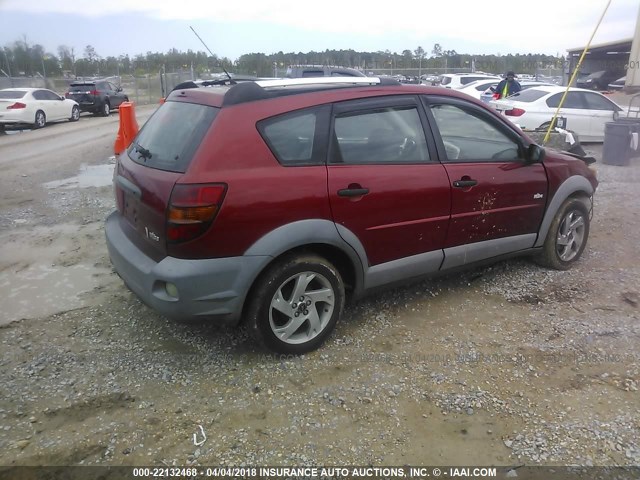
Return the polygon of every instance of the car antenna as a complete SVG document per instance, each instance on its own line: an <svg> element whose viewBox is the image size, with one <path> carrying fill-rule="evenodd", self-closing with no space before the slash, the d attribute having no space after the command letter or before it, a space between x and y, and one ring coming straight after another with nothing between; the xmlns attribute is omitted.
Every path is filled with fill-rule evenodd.
<svg viewBox="0 0 640 480"><path fill-rule="evenodd" d="M215 56L213 53L202 39L191 25L190 28L197 37L205 47L211 55L211 56ZM221 63L219 63L221 68L227 76L229 80L229 81L233 82L232 78L230 75Z"/></svg>

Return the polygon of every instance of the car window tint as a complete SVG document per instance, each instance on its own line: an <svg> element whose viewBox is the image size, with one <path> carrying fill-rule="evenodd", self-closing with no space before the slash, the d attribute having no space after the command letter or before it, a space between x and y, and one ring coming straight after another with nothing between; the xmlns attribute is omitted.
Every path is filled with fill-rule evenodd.
<svg viewBox="0 0 640 480"><path fill-rule="evenodd" d="M563 108L584 109L585 107L583 100L582 93L580 92L568 92L567 96L563 105Z"/></svg>
<svg viewBox="0 0 640 480"><path fill-rule="evenodd" d="M302 76L303 78L310 77L323 77L325 73L321 70L307 70L302 72Z"/></svg>
<svg viewBox="0 0 640 480"><path fill-rule="evenodd" d="M37 100L45 100L45 93L41 90L35 90L37 91L33 91L32 94L33 98Z"/></svg>
<svg viewBox="0 0 640 480"><path fill-rule="evenodd" d="M430 160L423 129L418 112L416 107L396 107L363 111L342 115L335 118L333 135L336 143L336 151L332 161L350 164L377 163L414 163L425 162Z"/></svg>
<svg viewBox="0 0 640 480"><path fill-rule="evenodd" d="M549 94L548 92L541 90L531 88L527 88L509 97L518 102L523 102L530 103L535 101Z"/></svg>
<svg viewBox="0 0 640 480"><path fill-rule="evenodd" d="M478 91L484 91L492 86L497 86L497 82L492 82L488 83L483 83L474 88Z"/></svg>
<svg viewBox="0 0 640 480"><path fill-rule="evenodd" d="M0 99L19 99L24 97L26 93L26 92L22 91L10 90L2 90L4 91L0 91Z"/></svg>
<svg viewBox="0 0 640 480"><path fill-rule="evenodd" d="M41 91L43 92L43 96L45 100L52 100L59 101L60 99L60 97L56 94L54 92L48 91L44 90L46 91Z"/></svg>
<svg viewBox="0 0 640 480"><path fill-rule="evenodd" d="M611 102L607 99L595 93L585 93L586 102L589 109L598 110L612 111L617 110L616 106Z"/></svg>
<svg viewBox="0 0 640 480"><path fill-rule="evenodd" d="M460 79L460 83L463 85L467 85L468 84L482 79L482 77L461 77Z"/></svg>
<svg viewBox="0 0 640 480"><path fill-rule="evenodd" d="M472 109L467 110L454 105L442 104L432 104L431 109L438 129L444 144L446 153L446 160L455 161L473 160L478 161L509 161L518 160L520 151L517 143L506 135L492 122Z"/></svg>
<svg viewBox="0 0 640 480"><path fill-rule="evenodd" d="M178 102L167 102L158 109L142 128L127 151L128 155L133 161L152 168L176 172L185 172L189 165L205 134L218 113L218 108L202 105Z"/></svg>
<svg viewBox="0 0 640 480"><path fill-rule="evenodd" d="M567 95L562 107L563 108L584 109L585 107L582 101L582 96L581 92L569 92ZM547 99L547 106L553 108L557 108L564 93L558 93Z"/></svg>
<svg viewBox="0 0 640 480"><path fill-rule="evenodd" d="M259 125L259 130L272 152L279 162L283 164L308 163L312 161L313 153L313 146L316 128L317 111L306 111L290 113L263 121Z"/></svg>
<svg viewBox="0 0 640 480"><path fill-rule="evenodd" d="M95 84L71 84L69 88L70 92L87 92L92 90L95 88Z"/></svg>

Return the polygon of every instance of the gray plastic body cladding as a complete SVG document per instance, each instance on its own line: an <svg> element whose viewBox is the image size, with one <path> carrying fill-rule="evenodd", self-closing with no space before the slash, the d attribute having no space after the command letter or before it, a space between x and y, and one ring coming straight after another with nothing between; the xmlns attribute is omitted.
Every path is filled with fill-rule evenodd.
<svg viewBox="0 0 640 480"><path fill-rule="evenodd" d="M511 253L532 248L536 238L536 233L528 234L495 239L469 244L448 248L444 250L445 259L442 265L442 270L446 270L454 268Z"/></svg>
<svg viewBox="0 0 640 480"><path fill-rule="evenodd" d="M105 226L106 241L111 260L117 272L133 292L144 302L157 311L169 317L181 319L199 317L209 317L221 324L234 325L240 320L245 297L256 275L272 258L267 256L250 256L189 260L167 257L157 262L145 255L135 244L130 241L120 226L121 217L118 212L113 212L107 219ZM164 289L164 282L170 282L177 286L179 299L171 298Z"/></svg>
<svg viewBox="0 0 640 480"><path fill-rule="evenodd" d="M565 180L558 189L551 200L542 221L537 240L534 246L539 247L543 246L549 229L552 222L562 203L574 193L579 192L583 192L589 196L593 195L594 189L590 182L584 176L574 175Z"/></svg>
<svg viewBox="0 0 640 480"><path fill-rule="evenodd" d="M275 257L295 248L312 244L323 244L335 247L347 255L354 266L355 276L354 294L357 296L362 290L364 286L364 267L368 264L365 252L361 244L351 232L330 220L320 219L303 220L284 225L270 232L258 240L243 255L255 255L260 256L267 255ZM348 233L349 241L338 232L338 228Z"/></svg>

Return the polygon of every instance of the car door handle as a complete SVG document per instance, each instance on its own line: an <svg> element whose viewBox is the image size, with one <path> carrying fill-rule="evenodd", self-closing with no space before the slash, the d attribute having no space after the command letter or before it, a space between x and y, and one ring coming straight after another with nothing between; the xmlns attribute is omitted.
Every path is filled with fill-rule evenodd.
<svg viewBox="0 0 640 480"><path fill-rule="evenodd" d="M367 188L348 188L346 189L342 189L337 192L339 196L344 197L354 197L361 196L365 195L369 193L369 189Z"/></svg>
<svg viewBox="0 0 640 480"><path fill-rule="evenodd" d="M457 188L465 188L477 185L477 180L469 179L460 179L462 180L457 180L453 182L453 186Z"/></svg>

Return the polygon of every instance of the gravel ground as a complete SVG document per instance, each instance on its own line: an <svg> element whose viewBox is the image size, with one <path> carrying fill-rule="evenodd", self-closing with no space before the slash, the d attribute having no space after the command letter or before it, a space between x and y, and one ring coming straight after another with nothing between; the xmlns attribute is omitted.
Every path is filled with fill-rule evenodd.
<svg viewBox="0 0 640 480"><path fill-rule="evenodd" d="M600 181L589 243L582 260L569 272L547 271L522 258L389 291L350 305L333 336L321 350L298 357L276 356L257 348L242 329L221 329L205 323L180 324L163 318L139 302L111 270L102 233L102 220L114 208L110 186L87 186L75 180L45 185L78 174L80 163L108 164L108 143L91 146L92 154L78 153L66 168L15 166L3 175L0 209L0 283L8 298L0 332L0 465L407 465L640 465L640 381L639 262L637 254L640 220L635 190L640 180L640 159L628 167L599 166ZM38 281L46 282L33 291L27 289ZM588 146L597 157L602 147Z"/></svg>

